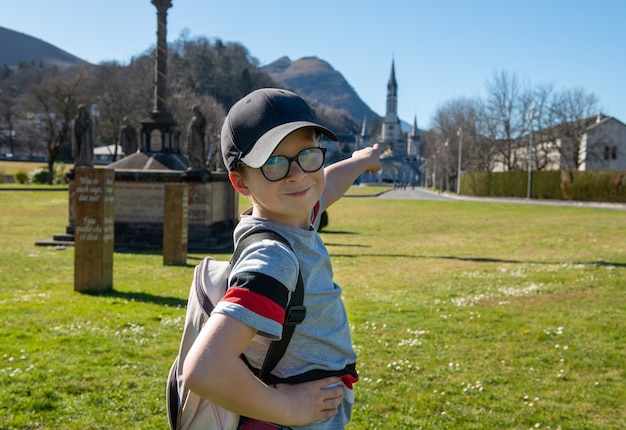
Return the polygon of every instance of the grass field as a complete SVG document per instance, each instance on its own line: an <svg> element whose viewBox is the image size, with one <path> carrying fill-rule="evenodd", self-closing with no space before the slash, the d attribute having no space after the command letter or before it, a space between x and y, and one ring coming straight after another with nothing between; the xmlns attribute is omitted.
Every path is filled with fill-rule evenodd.
<svg viewBox="0 0 626 430"><path fill-rule="evenodd" d="M43 167L47 168L47 165L45 161L36 162L28 161L10 161L2 160L0 163L0 175L12 175L20 171L24 172L29 173L38 168ZM66 170L70 169L71 165L66 165Z"/></svg>
<svg viewBox="0 0 626 430"><path fill-rule="evenodd" d="M624 335L626 328L626 215L619 210L454 201L450 202L345 198L329 210L330 224L322 233L333 260L336 280L343 288L359 359L360 382L355 386L357 401L350 429L617 429L626 428L626 362ZM67 220L67 193L61 192L1 191L0 200L0 429L166 429L165 381L180 340L186 300L193 268L204 255L189 254L187 267L163 266L161 254L116 253L114 257L114 291L101 297L73 292L74 250L36 247L34 242L65 231Z"/></svg>

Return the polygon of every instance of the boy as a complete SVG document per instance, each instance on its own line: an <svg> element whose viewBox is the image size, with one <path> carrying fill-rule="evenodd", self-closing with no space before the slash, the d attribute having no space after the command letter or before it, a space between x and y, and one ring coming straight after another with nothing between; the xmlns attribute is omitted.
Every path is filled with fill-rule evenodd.
<svg viewBox="0 0 626 430"><path fill-rule="evenodd" d="M257 242L245 249L232 269L227 293L218 304L198 337L184 363L184 381L189 389L223 407L250 419L242 423L240 428L254 428L263 422L279 423L268 428L342 429L350 418L353 400L352 383L357 381L356 356L351 344L348 322L339 286L334 283L330 258L314 226L323 211L340 198L362 172L379 170L379 145L357 151L350 158L323 169L325 149L320 147L320 134L338 140L331 131L317 123L313 112L303 99L291 92L280 89L259 89L247 95L231 108L223 124L221 141L222 153L231 183L237 191L249 198L252 204L251 212L244 213L234 232L235 243L252 231L270 229L287 239L292 249L274 241ZM285 354L270 376L278 383L269 385L256 378L248 366L257 369L261 367L270 341L280 338L290 294L294 291L299 271L303 277L307 313L303 322L297 326Z"/></svg>

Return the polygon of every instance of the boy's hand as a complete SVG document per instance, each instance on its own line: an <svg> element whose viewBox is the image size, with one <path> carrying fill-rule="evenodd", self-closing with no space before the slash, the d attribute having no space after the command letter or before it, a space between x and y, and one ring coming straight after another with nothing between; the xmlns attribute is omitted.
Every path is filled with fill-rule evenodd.
<svg viewBox="0 0 626 430"><path fill-rule="evenodd" d="M343 401L343 396L344 386L339 377L330 377L319 380L298 384L277 384L275 388L285 394L289 399L292 406L286 411L290 417L289 422L280 423L286 425L305 425L317 421L330 418L334 416L338 413L338 408Z"/></svg>
<svg viewBox="0 0 626 430"><path fill-rule="evenodd" d="M363 162L363 171L366 171L370 173L373 173L380 170L380 153L379 144L374 144L373 146L364 148L356 151L352 153L352 158Z"/></svg>

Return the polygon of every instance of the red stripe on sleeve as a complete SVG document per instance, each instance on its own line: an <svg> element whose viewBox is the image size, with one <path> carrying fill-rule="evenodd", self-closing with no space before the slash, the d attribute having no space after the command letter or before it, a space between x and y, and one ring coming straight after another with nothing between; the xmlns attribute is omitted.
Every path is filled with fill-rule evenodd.
<svg viewBox="0 0 626 430"><path fill-rule="evenodd" d="M281 306L267 297L243 288L231 287L227 291L221 300L240 305L261 316L272 320L282 325L284 323L285 311Z"/></svg>

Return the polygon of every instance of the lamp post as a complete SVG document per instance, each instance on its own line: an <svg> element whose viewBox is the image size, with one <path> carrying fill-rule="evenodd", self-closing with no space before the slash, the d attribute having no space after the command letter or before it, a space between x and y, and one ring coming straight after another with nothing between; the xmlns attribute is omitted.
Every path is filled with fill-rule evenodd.
<svg viewBox="0 0 626 430"><path fill-rule="evenodd" d="M458 158L457 175L457 184L456 189L457 195L460 195L460 188L461 174L462 152L462 127L459 127L457 134L458 134L459 138Z"/></svg>
<svg viewBox="0 0 626 430"><path fill-rule="evenodd" d="M445 183L445 187L446 193L449 189L449 171L448 173L449 165L449 139L446 139L444 146L445 146L445 156L444 163Z"/></svg>
<svg viewBox="0 0 626 430"><path fill-rule="evenodd" d="M529 121L530 127L530 131L528 151L528 169L527 192L527 199L531 199L532 175L532 158L533 136L533 130L532 123L534 116L534 107L530 106L527 117Z"/></svg>

